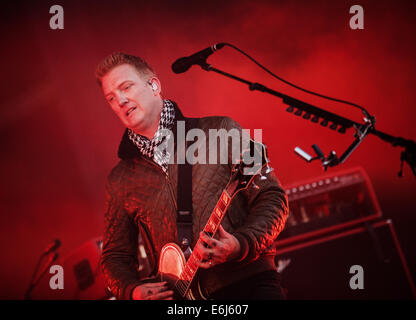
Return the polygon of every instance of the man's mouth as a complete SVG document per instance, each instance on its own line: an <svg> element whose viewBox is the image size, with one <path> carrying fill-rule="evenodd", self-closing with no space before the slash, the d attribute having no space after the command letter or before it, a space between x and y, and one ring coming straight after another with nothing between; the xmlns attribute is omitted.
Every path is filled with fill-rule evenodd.
<svg viewBox="0 0 416 320"><path fill-rule="evenodd" d="M126 113L126 116L129 116L130 113L136 109L136 107L131 107L133 108L128 109Z"/></svg>

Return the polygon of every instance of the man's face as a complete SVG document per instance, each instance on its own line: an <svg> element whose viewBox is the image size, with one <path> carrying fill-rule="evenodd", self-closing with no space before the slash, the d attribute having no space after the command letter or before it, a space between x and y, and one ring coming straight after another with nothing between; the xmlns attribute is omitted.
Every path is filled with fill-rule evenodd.
<svg viewBox="0 0 416 320"><path fill-rule="evenodd" d="M139 74L137 70L132 66L128 64L124 64L113 68L101 79L103 92L106 99L113 110L117 115L125 126L140 134L145 135L158 125L161 110L160 105L161 105L160 90L153 90L148 81L151 79L159 84L158 80L155 78L144 79L144 76Z"/></svg>

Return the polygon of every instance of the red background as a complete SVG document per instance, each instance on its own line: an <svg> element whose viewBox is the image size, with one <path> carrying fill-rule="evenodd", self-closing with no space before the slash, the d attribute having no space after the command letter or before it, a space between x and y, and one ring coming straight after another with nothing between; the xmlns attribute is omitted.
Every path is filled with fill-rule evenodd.
<svg viewBox="0 0 416 320"><path fill-rule="evenodd" d="M292 153L295 145L311 151L310 145L317 143L325 153L335 149L340 155L353 140L352 132L342 135L288 114L280 99L257 92L250 92L246 86L214 73L208 73L195 66L184 74L176 75L170 70L171 62L219 42L229 42L244 50L280 76L308 89L363 105L377 118L377 129L410 139L416 139L415 115L416 49L414 38L416 5L409 2L377 1L208 1L204 4L194 1L38 1L1 3L1 58L2 62L0 132L2 155L0 159L1 187L1 233L0 299L21 299L38 257L46 245L56 238L62 240L61 255L67 254L87 241L101 235L103 229L104 187L106 176L117 161L116 152L124 128L106 103L94 79L94 68L104 56L117 50L141 56L154 67L161 81L164 96L176 100L186 116L227 115L240 122L244 128L261 128L274 166L283 185L319 176L324 172L318 162L308 164ZM412 271L416 268L414 227L416 223L414 198L416 181L409 168L405 166L405 177L399 180L400 150L370 135L343 165L329 170L333 172L361 165L370 177L385 217L392 218ZM277 81L232 49L226 47L208 59L216 67L359 121L362 115L354 108L312 97ZM64 30L50 30L49 25L49 7L58 3L64 7ZM364 30L350 30L349 25L349 7L358 3L364 7Z"/></svg>

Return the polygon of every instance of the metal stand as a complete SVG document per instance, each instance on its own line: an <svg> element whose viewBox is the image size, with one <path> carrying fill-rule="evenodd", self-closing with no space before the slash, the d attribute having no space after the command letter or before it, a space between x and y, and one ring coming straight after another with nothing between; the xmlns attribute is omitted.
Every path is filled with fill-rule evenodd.
<svg viewBox="0 0 416 320"><path fill-rule="evenodd" d="M325 110L271 89L259 83L254 83L213 67L205 61L200 61L198 64L203 70L215 72L248 85L250 90L255 90L268 93L282 99L283 102L289 106L285 111L293 113L297 116L302 116L303 119L310 120L315 123L319 123L325 127L329 125L329 129L340 132L339 133L344 134L348 128L355 128L355 139L339 159L334 150L326 157L316 144L312 146L317 156L313 158L300 148L296 146L295 152L308 162L318 159L321 161L325 171L328 167L332 167L345 162L346 160L359 145L368 134L373 134L396 147L397 146L404 147L404 151L401 154L401 168L398 174L399 178L403 176L403 163L407 162L416 178L416 143L412 140L405 139L401 137L396 137L375 129L376 117L369 115L364 109L364 124L359 123Z"/></svg>

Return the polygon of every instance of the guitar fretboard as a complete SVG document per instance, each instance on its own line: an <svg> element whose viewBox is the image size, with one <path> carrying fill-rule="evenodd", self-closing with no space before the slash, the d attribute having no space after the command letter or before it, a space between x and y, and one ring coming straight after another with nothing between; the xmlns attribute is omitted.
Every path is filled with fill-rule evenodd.
<svg viewBox="0 0 416 320"><path fill-rule="evenodd" d="M198 249L199 243L203 241L199 238L192 253L189 258L183 270L178 281L175 286L182 295L184 297L186 294L193 279L195 275L198 270L199 262L203 260ZM225 189L219 199L210 217L203 230L205 232L213 236L214 236L226 213L229 207L231 202L231 197Z"/></svg>

